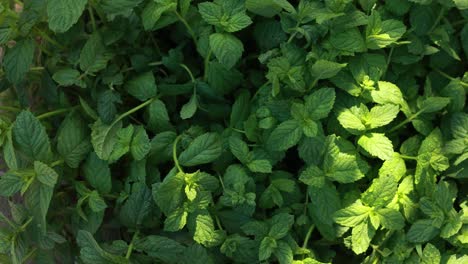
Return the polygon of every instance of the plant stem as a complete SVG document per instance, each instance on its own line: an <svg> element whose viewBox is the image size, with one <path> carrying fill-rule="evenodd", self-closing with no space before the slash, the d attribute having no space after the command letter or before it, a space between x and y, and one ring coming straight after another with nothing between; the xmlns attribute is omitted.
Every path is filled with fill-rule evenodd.
<svg viewBox="0 0 468 264"><path fill-rule="evenodd" d="M417 157L408 156L404 155L400 155L401 158L411 160L417 160Z"/></svg>
<svg viewBox="0 0 468 264"><path fill-rule="evenodd" d="M56 110L42 114L36 117L40 120L57 115L64 114L62 113L67 113L78 107L74 106L76 107L65 108Z"/></svg>
<svg viewBox="0 0 468 264"><path fill-rule="evenodd" d="M390 133L391 133L402 127L408 123L409 123L417 117L422 113L423 113L424 109L423 109L421 110L420 110L406 119L388 131Z"/></svg>
<svg viewBox="0 0 468 264"><path fill-rule="evenodd" d="M132 238L131 242L129 246L125 257L127 260L130 259L131 255L133 250L134 244L139 234L139 230L137 230L134 234Z"/></svg>
<svg viewBox="0 0 468 264"><path fill-rule="evenodd" d="M177 145L181 138L181 135L177 136L173 144L173 160L175 164L175 165L179 172L184 173L183 169L182 168L179 163L179 162L177 158Z"/></svg>
<svg viewBox="0 0 468 264"><path fill-rule="evenodd" d="M178 18L185 26L187 30L191 36L197 49L198 49L198 44L195 33L191 27L185 19L186 18L182 17L178 11L174 11L174 12Z"/></svg>
<svg viewBox="0 0 468 264"><path fill-rule="evenodd" d="M58 160L50 164L50 167L54 167L60 165L64 163L64 160Z"/></svg>
<svg viewBox="0 0 468 264"><path fill-rule="evenodd" d="M158 98L159 97L154 97L150 99L149 99L143 103L135 107L120 115L112 124L112 125L116 123L126 117L134 113L150 104Z"/></svg>
<svg viewBox="0 0 468 264"><path fill-rule="evenodd" d="M394 47L390 47L392 48L390 50L387 58L385 72L383 74L383 78L385 78L387 72L390 64L394 49Z"/></svg>
<svg viewBox="0 0 468 264"><path fill-rule="evenodd" d="M313 231L315 226L312 224L308 230L306 234L306 236L303 243L302 248L306 248L307 245L311 235Z"/></svg>
<svg viewBox="0 0 468 264"><path fill-rule="evenodd" d="M0 211L0 219L7 223L10 227L15 228L16 226L13 222L9 221L11 220L7 218L9 217L7 217L2 213Z"/></svg>
<svg viewBox="0 0 468 264"><path fill-rule="evenodd" d="M206 81L208 77L208 74L209 64L212 52L211 48L210 48L204 62L204 75L203 80Z"/></svg>
<svg viewBox="0 0 468 264"><path fill-rule="evenodd" d="M14 107L4 106L0 106L0 110L3 111L17 112L21 112L22 110L22 109Z"/></svg>
<svg viewBox="0 0 468 264"><path fill-rule="evenodd" d="M452 81L457 81L463 86L468 87L468 83L463 82L463 81L453 77L440 70L437 68L433 68L433 70L441 75L446 78Z"/></svg>
<svg viewBox="0 0 468 264"><path fill-rule="evenodd" d="M428 34L433 32L432 31L437 27L437 26L442 18L445 11L446 11L445 8L441 8L437 17Z"/></svg>
<svg viewBox="0 0 468 264"><path fill-rule="evenodd" d="M42 31L37 28L36 29L36 33L42 38L48 42L62 49L64 49L64 46L63 46L53 39L49 37L46 33Z"/></svg>
<svg viewBox="0 0 468 264"><path fill-rule="evenodd" d="M196 83L196 78L195 80L194 76L189 68L184 64L180 64L181 67L185 69L185 70L189 75L191 79L192 83Z"/></svg>
<svg viewBox="0 0 468 264"><path fill-rule="evenodd" d="M97 30L96 23L93 10L91 6L87 6L89 7L87 8L89 13L90 18L93 30L95 33Z"/></svg>

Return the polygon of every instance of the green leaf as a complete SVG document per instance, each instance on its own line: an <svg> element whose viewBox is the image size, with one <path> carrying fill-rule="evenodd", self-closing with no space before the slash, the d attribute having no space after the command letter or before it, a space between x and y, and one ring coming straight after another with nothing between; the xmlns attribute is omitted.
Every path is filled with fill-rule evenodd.
<svg viewBox="0 0 468 264"><path fill-rule="evenodd" d="M82 49L80 54L79 61L81 70L87 73L92 73L97 72L107 67L107 63L111 56L106 52L103 42L102 37L97 33L93 33L89 38Z"/></svg>
<svg viewBox="0 0 468 264"><path fill-rule="evenodd" d="M45 235L47 223L46 220L46 216L48 212L50 204L53 194L53 188L47 185L43 184L38 181L34 181L27 190L24 195L24 202L26 207L31 214L34 218L34 222L43 235L44 233Z"/></svg>
<svg viewBox="0 0 468 264"><path fill-rule="evenodd" d="M369 19L369 23L366 30L366 44L369 49L380 49L386 47L401 38L406 31L405 25L401 22L397 20L389 20L381 21L378 12L374 11Z"/></svg>
<svg viewBox="0 0 468 264"><path fill-rule="evenodd" d="M312 65L310 70L312 75L316 79L318 80L323 79L328 79L334 76L340 71L348 65L344 62L343 64L325 60L318 60Z"/></svg>
<svg viewBox="0 0 468 264"><path fill-rule="evenodd" d="M173 232L179 231L180 230L184 228L187 223L188 212L183 209L185 208L178 208L170 214L167 217L164 223L164 231Z"/></svg>
<svg viewBox="0 0 468 264"><path fill-rule="evenodd" d="M458 9L463 10L468 9L468 1L464 0L453 0L453 1Z"/></svg>
<svg viewBox="0 0 468 264"><path fill-rule="evenodd" d="M185 174L181 173L170 175L165 178L162 183L155 183L152 187L152 192L154 200L158 206L166 216L175 210L180 207L183 201L185 196L184 192L185 178Z"/></svg>
<svg viewBox="0 0 468 264"><path fill-rule="evenodd" d="M67 116L60 126L57 136L57 150L69 167L73 168L77 168L82 160L83 160L92 148L90 141L89 133L89 129L87 125L83 119L76 113L72 113Z"/></svg>
<svg viewBox="0 0 468 264"><path fill-rule="evenodd" d="M23 153L33 160L43 161L46 162L50 160L51 156L51 149L50 142L44 127L40 122L31 112L27 111L22 111L17 117L12 130L14 139L19 151Z"/></svg>
<svg viewBox="0 0 468 264"><path fill-rule="evenodd" d="M357 131L354 133L358 133L362 131L365 131L366 128L358 114L349 109L345 109L345 110L340 112L337 117L338 120L341 125L346 129L351 131L352 132Z"/></svg>
<svg viewBox="0 0 468 264"><path fill-rule="evenodd" d="M247 163L247 167L253 172L266 173L271 173L272 171L272 166L269 160L254 160Z"/></svg>
<svg viewBox="0 0 468 264"><path fill-rule="evenodd" d="M172 239L162 236L153 235L149 235L138 240L135 244L135 249L139 251L144 251L150 256L158 259L165 263L176 263L176 259L177 259L184 253L185 247L178 242Z"/></svg>
<svg viewBox="0 0 468 264"><path fill-rule="evenodd" d="M366 119L366 124L368 125L369 129L372 129L380 127L388 124L393 120L395 119L398 114L400 110L398 106L390 104L386 104L381 106L376 106L371 109Z"/></svg>
<svg viewBox="0 0 468 264"><path fill-rule="evenodd" d="M213 220L211 216L207 211L203 210L201 213L197 214L195 221L195 230L193 238L196 242L201 244L205 246L209 246L214 243L218 242L220 238L220 234L214 230L214 225Z"/></svg>
<svg viewBox="0 0 468 264"><path fill-rule="evenodd" d="M441 263L441 255L439 251L435 246L430 243L428 243L424 248L421 258L421 263L426 264L434 264Z"/></svg>
<svg viewBox="0 0 468 264"><path fill-rule="evenodd" d="M148 218L151 213L153 209L153 204L151 198L151 190L143 183L138 182L133 184L131 193L129 197L122 207L119 216L120 221L126 226L133 228L137 228L144 224L144 221Z"/></svg>
<svg viewBox="0 0 468 264"><path fill-rule="evenodd" d="M68 31L78 20L83 12L88 1L86 0L47 0L47 11L49 27L51 30L57 33L62 33Z"/></svg>
<svg viewBox="0 0 468 264"><path fill-rule="evenodd" d="M365 176L359 167L356 156L345 153L339 153L335 154L327 155L324 162L325 175L331 179L337 181L341 183L348 183L355 182Z"/></svg>
<svg viewBox="0 0 468 264"><path fill-rule="evenodd" d="M276 240L273 238L266 236L268 237L263 238L260 245L259 254L259 260L262 261L267 260L278 246Z"/></svg>
<svg viewBox="0 0 468 264"><path fill-rule="evenodd" d="M401 230L405 225L405 220L403 216L402 216L400 212L394 209L386 208L382 208L377 211L380 221L381 224L384 228L392 230Z"/></svg>
<svg viewBox="0 0 468 264"><path fill-rule="evenodd" d="M77 236L77 242L80 248L80 256L81 260L85 263L94 264L107 264L105 263L120 264L129 262L123 257L117 256L110 253L102 249L93 237L92 234L87 231L83 230L79 230Z"/></svg>
<svg viewBox="0 0 468 264"><path fill-rule="evenodd" d="M54 81L55 81L61 86L71 86L76 84L77 85L81 87L85 86L86 85L80 81L82 80L79 80L80 74L80 72L74 69L69 68L65 68L58 71L54 73L52 77Z"/></svg>
<svg viewBox="0 0 468 264"><path fill-rule="evenodd" d="M104 200L99 194L97 191L93 191L89 194L88 203L92 211L97 213L98 212L104 211L107 207L107 205Z"/></svg>
<svg viewBox="0 0 468 264"><path fill-rule="evenodd" d="M371 155L379 158L383 160L387 160L392 158L394 152L392 143L384 134L378 133L368 133L359 137L357 144L360 146Z"/></svg>
<svg viewBox="0 0 468 264"><path fill-rule="evenodd" d="M141 17L143 25L145 30L152 30L155 25L160 19L162 15L166 12L171 11L175 11L176 7L177 7L177 3L173 2L160 3L158 2L150 1L144 8Z"/></svg>
<svg viewBox="0 0 468 264"><path fill-rule="evenodd" d="M397 181L393 175L382 175L372 181L372 183L368 189L362 194L361 199L363 203L369 206L376 208L381 208L387 206L393 199L397 192Z"/></svg>
<svg viewBox="0 0 468 264"><path fill-rule="evenodd" d="M133 125L129 125L128 127L122 128L116 133L117 141L114 146L111 156L109 158L109 163L112 163L120 159L123 155L127 154L130 150L130 147L134 133L135 128Z"/></svg>
<svg viewBox="0 0 468 264"><path fill-rule="evenodd" d="M272 217L270 221L271 226L269 231L268 236L276 240L280 239L286 236L294 223L294 216L289 214L284 213L280 213Z"/></svg>
<svg viewBox="0 0 468 264"><path fill-rule="evenodd" d="M423 243L428 241L435 237L439 232L439 229L433 226L432 224L432 220L428 219L420 219L422 220L418 220L412 225L407 234L407 237L408 241L415 243Z"/></svg>
<svg viewBox="0 0 468 264"><path fill-rule="evenodd" d="M359 200L349 206L338 211L334 214L334 218L335 222L341 225L351 227L355 227L364 223L367 225L367 221L369 214L372 209L370 207L363 205Z"/></svg>
<svg viewBox="0 0 468 264"><path fill-rule="evenodd" d="M271 149L277 151L283 151L288 149L292 147L298 143L302 136L302 130L296 120L288 120L278 125L272 132L269 137L267 141L267 146Z"/></svg>
<svg viewBox="0 0 468 264"><path fill-rule="evenodd" d="M24 79L29 70L32 65L34 56L35 45L32 39L23 39L25 40L18 41L13 48L7 50L5 55L3 59L3 68L5 72L6 78L12 83L16 85L20 84Z"/></svg>
<svg viewBox="0 0 468 264"><path fill-rule="evenodd" d="M141 126L137 126L133 135L133 139L132 139L130 147L130 151L132 155L135 160L140 160L144 159L149 152L151 148L151 146L149 138L145 129Z"/></svg>
<svg viewBox="0 0 468 264"><path fill-rule="evenodd" d="M220 138L218 134L214 133L206 133L200 136L199 136L192 141L188 147L179 156L179 161L181 165L186 166L193 166L212 162L221 155L222 151L222 143Z"/></svg>
<svg viewBox="0 0 468 264"><path fill-rule="evenodd" d="M36 174L36 178L37 178L39 182L52 188L54 187L57 182L58 176L57 172L53 169L45 164L39 161L35 161L34 164L34 170Z"/></svg>
<svg viewBox="0 0 468 264"><path fill-rule="evenodd" d="M351 240L352 246L352 250L357 254L361 254L367 251L368 248L372 239L375 234L375 230L371 224L370 225L368 221L364 221L352 229Z"/></svg>
<svg viewBox="0 0 468 264"><path fill-rule="evenodd" d="M229 140L229 146L232 153L237 159L243 163L249 162L248 161L249 149L246 143L239 138L235 137L230 137Z"/></svg>
<svg viewBox="0 0 468 264"><path fill-rule="evenodd" d="M227 32L235 32L240 30L250 25L252 21L249 16L246 15L244 6L243 1L235 0L228 2L205 2L198 5L200 14L205 21L209 24L220 27Z"/></svg>
<svg viewBox="0 0 468 264"><path fill-rule="evenodd" d="M131 79L125 84L125 88L128 93L134 97L141 101L145 101L157 95L157 89L156 82L154 76L152 72L146 72L141 74L136 77Z"/></svg>
<svg viewBox="0 0 468 264"><path fill-rule="evenodd" d="M110 192L112 188L111 172L109 167L106 161L102 160L93 152L89 154L89 155L82 167L83 174L86 180L90 185L101 193L105 194Z"/></svg>
<svg viewBox="0 0 468 264"><path fill-rule="evenodd" d="M210 35L209 40L210 46L214 54L220 63L224 65L227 69L231 69L238 61L241 57L244 50L243 44L239 39L234 36L230 34L222 33L215 33Z"/></svg>
<svg viewBox="0 0 468 264"><path fill-rule="evenodd" d="M332 109L334 105L335 101L335 90L332 88L322 88L315 91L305 99L305 106L310 116L314 120L319 120L327 117Z"/></svg>
<svg viewBox="0 0 468 264"><path fill-rule="evenodd" d="M420 111L424 113L431 113L439 111L447 106L450 102L450 98L442 97L429 97L425 99L419 104Z"/></svg>
<svg viewBox="0 0 468 264"><path fill-rule="evenodd" d="M383 81L379 81L378 84L378 90L372 90L371 92L371 96L375 103L382 104L390 104L401 105L405 102L403 98L403 95L400 89L394 84L389 82Z"/></svg>
<svg viewBox="0 0 468 264"><path fill-rule="evenodd" d="M278 241L277 245L278 245L276 249L275 249L273 253L276 257L278 260L280 264L286 264L293 263L293 250L292 250L290 245L287 243L283 241Z"/></svg>
<svg viewBox="0 0 468 264"><path fill-rule="evenodd" d="M252 13L266 17L272 17L276 15L282 10L281 6L277 4L277 1L273 0L246 0L245 5L248 11L252 12Z"/></svg>
<svg viewBox="0 0 468 264"><path fill-rule="evenodd" d="M115 146L114 146L117 141L117 132L122 128L122 122L120 121L113 123L110 125L103 124L103 123L99 118L91 127L92 132L91 135L91 142L93 146L95 152L100 159L105 160L109 159Z"/></svg>
<svg viewBox="0 0 468 264"><path fill-rule="evenodd" d="M363 37L360 32L357 28L353 28L348 30L340 32L332 33L330 37L330 44L336 49L340 51L353 53L356 52L364 52L366 49L366 44Z"/></svg>
<svg viewBox="0 0 468 264"><path fill-rule="evenodd" d="M21 190L21 189L25 183L22 178L20 172L16 171L8 171L0 177L0 196L10 197L16 193Z"/></svg>
<svg viewBox="0 0 468 264"><path fill-rule="evenodd" d="M180 113L180 117L183 119L188 119L194 116L197 110L198 106L198 102L196 93L194 93L188 102L182 106Z"/></svg>
<svg viewBox="0 0 468 264"><path fill-rule="evenodd" d="M161 100L157 99L152 102L148 107L148 126L151 130L158 131L164 131L168 130L171 126L169 117L166 106Z"/></svg>

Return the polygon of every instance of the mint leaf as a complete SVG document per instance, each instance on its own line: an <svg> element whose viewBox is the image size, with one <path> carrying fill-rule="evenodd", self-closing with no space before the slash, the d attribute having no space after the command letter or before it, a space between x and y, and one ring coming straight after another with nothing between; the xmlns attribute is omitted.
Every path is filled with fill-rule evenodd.
<svg viewBox="0 0 468 264"><path fill-rule="evenodd" d="M53 32L62 33L67 31L75 24L76 24L84 10L88 0L80 0L76 1L72 0L51 0L47 2L47 11L49 27Z"/></svg>
<svg viewBox="0 0 468 264"><path fill-rule="evenodd" d="M359 137L358 144L366 151L373 156L375 156L383 160L387 160L391 158L394 152L392 143L384 134L378 133L368 133Z"/></svg>
<svg viewBox="0 0 468 264"><path fill-rule="evenodd" d="M81 161L85 159L86 155L88 154L92 147L90 143L89 129L83 119L76 113L72 113L63 121L57 135L57 150L63 158L69 167L74 168L78 168Z"/></svg>
<svg viewBox="0 0 468 264"><path fill-rule="evenodd" d="M209 40L210 46L214 54L220 63L224 65L227 69L231 69L238 61L241 57L244 50L243 44L239 39L234 36L230 34L222 33L215 33L210 35Z"/></svg>
<svg viewBox="0 0 468 264"><path fill-rule="evenodd" d="M51 150L50 141L47 135L46 131L44 127L40 122L31 112L27 111L22 111L17 117L12 129L13 135L14 140L19 150L33 160L43 161L46 162L50 160L51 156Z"/></svg>
<svg viewBox="0 0 468 264"><path fill-rule="evenodd" d="M128 93L134 97L141 101L145 101L155 96L156 96L157 90L155 79L152 72L146 72L132 79L126 83L125 88Z"/></svg>
<svg viewBox="0 0 468 264"><path fill-rule="evenodd" d="M336 75L339 71L347 66L346 62L342 64L330 61L324 60L317 60L311 67L311 72L312 76L317 79L328 79Z"/></svg>
<svg viewBox="0 0 468 264"><path fill-rule="evenodd" d="M34 56L35 45L32 39L25 39L17 42L13 48L7 50L3 60L3 68L5 72L6 78L13 84L17 85L24 80L26 74L30 69L32 65Z"/></svg>
<svg viewBox="0 0 468 264"><path fill-rule="evenodd" d="M222 152L222 148L221 141L219 137L216 133L205 133L192 141L187 149L182 152L179 156L179 160L182 166L193 166L207 163L211 162L220 156Z"/></svg>
<svg viewBox="0 0 468 264"><path fill-rule="evenodd" d="M302 132L298 124L295 120L288 120L278 125L272 132L269 137L267 141L268 146L274 150L279 151L288 149L292 147L298 143L302 136Z"/></svg>

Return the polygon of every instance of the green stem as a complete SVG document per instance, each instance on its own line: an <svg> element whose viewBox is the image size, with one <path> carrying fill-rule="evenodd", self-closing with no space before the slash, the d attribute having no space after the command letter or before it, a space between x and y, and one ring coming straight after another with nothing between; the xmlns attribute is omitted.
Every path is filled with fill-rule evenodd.
<svg viewBox="0 0 468 264"><path fill-rule="evenodd" d="M196 78L195 80L194 76L189 68L184 64L180 64L181 67L185 69L185 70L189 75L191 79L192 83L196 83Z"/></svg>
<svg viewBox="0 0 468 264"><path fill-rule="evenodd" d="M179 172L184 173L183 169L182 168L179 163L178 159L177 158L177 145L181 138L181 135L178 135L173 144L173 160L175 164L175 165Z"/></svg>
<svg viewBox="0 0 468 264"><path fill-rule="evenodd" d="M409 117L405 120L400 123L388 131L390 133L391 133L397 130L405 125L409 123L416 118L422 113L423 113L424 109L422 109L417 112Z"/></svg>
<svg viewBox="0 0 468 264"><path fill-rule="evenodd" d="M443 17L444 12L446 11L445 8L441 8L437 17L428 34L430 33L436 28L440 21Z"/></svg>
<svg viewBox="0 0 468 264"><path fill-rule="evenodd" d="M191 27L185 19L186 18L182 17L178 11L174 11L174 12L178 18L185 26L187 30L191 36L193 40L195 45L197 48L198 50L198 44L195 33Z"/></svg>
<svg viewBox="0 0 468 264"><path fill-rule="evenodd" d="M394 47L391 47L389 54L387 58L386 66L385 71L383 74L383 78L385 78L385 76L388 70L390 64L394 49Z"/></svg>
<svg viewBox="0 0 468 264"><path fill-rule="evenodd" d="M313 231L315 226L313 225L311 225L306 234L306 236L303 243L302 248L306 248L307 245L311 235Z"/></svg>
<svg viewBox="0 0 468 264"><path fill-rule="evenodd" d="M37 248L33 248L27 255L23 257L22 262L23 263L30 263L29 260L29 259L33 257L37 250Z"/></svg>
<svg viewBox="0 0 468 264"><path fill-rule="evenodd" d="M49 37L46 33L36 28L36 32L40 37L44 39L48 42L62 49L64 49L64 46L63 46L59 43L53 39Z"/></svg>
<svg viewBox="0 0 468 264"><path fill-rule="evenodd" d="M78 107L74 106L76 107L65 108L56 110L42 114L36 117L40 120L44 119L57 115L64 114L62 113L67 113Z"/></svg>
<svg viewBox="0 0 468 264"><path fill-rule="evenodd" d="M41 71L45 69L44 67L32 67L31 66L30 71Z"/></svg>
<svg viewBox="0 0 468 264"><path fill-rule="evenodd" d="M122 120L124 118L134 113L150 104L158 98L159 97L154 97L137 106L120 115L112 124L113 125L118 122Z"/></svg>
<svg viewBox="0 0 468 264"><path fill-rule="evenodd" d="M55 167L64 163L64 160L58 160L50 164L50 167Z"/></svg>
<svg viewBox="0 0 468 264"><path fill-rule="evenodd" d="M18 228L18 232L23 232L32 221L33 219L33 217L30 217L27 222L22 225Z"/></svg>
<svg viewBox="0 0 468 264"><path fill-rule="evenodd" d="M319 79L320 78L316 78L309 87L307 91L308 91L312 90L313 86L314 88L317 83Z"/></svg>
<svg viewBox="0 0 468 264"><path fill-rule="evenodd" d="M9 217L7 217L2 213L0 211L0 219L7 223L10 227L15 228L16 226L13 222L9 221L11 220L7 218Z"/></svg>
<svg viewBox="0 0 468 264"><path fill-rule="evenodd" d="M461 82L459 83L463 86L468 87L468 83L466 83L460 80L449 75L442 71L437 68L433 68L433 70L441 75L446 78L452 81L456 81Z"/></svg>
<svg viewBox="0 0 468 264"><path fill-rule="evenodd" d="M148 66L158 66L163 65L163 62L161 61L158 61L154 62L148 63Z"/></svg>
<svg viewBox="0 0 468 264"><path fill-rule="evenodd" d="M215 220L219 229L222 230L223 230L221 223L217 215L215 215Z"/></svg>
<svg viewBox="0 0 468 264"><path fill-rule="evenodd" d="M209 64L212 52L211 48L210 48L204 62L204 75L203 79L206 81L208 77L208 74Z"/></svg>
<svg viewBox="0 0 468 264"><path fill-rule="evenodd" d="M22 110L22 109L14 107L4 106L0 106L0 110L3 111L17 112L21 112Z"/></svg>
<svg viewBox="0 0 468 264"><path fill-rule="evenodd" d="M231 129L234 131L235 131L239 133L246 134L246 132L242 130L235 128L232 127Z"/></svg>
<svg viewBox="0 0 468 264"><path fill-rule="evenodd" d="M97 28L95 19L93 10L91 6L87 6L89 7L87 8L89 13L90 18L93 30L95 33L97 30Z"/></svg>
<svg viewBox="0 0 468 264"><path fill-rule="evenodd" d="M128 248L125 258L128 260L129 260L133 251L134 245L135 242L139 234L139 230L137 230L134 234L132 238L131 242Z"/></svg>
<svg viewBox="0 0 468 264"><path fill-rule="evenodd" d="M411 160L418 160L417 157L415 157L404 155L400 155L401 158Z"/></svg>

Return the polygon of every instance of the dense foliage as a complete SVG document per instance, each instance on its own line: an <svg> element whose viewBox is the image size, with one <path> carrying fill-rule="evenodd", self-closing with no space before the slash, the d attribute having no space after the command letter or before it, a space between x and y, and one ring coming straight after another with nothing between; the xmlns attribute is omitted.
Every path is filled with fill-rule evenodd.
<svg viewBox="0 0 468 264"><path fill-rule="evenodd" d="M0 195L8 198L12 212L0 214L0 263L7 263L190 263L468 263L468 116L465 103L468 80L468 2L464 0L324 0L58 0L2 1L0 5L0 43L2 47L0 141L5 173L0 178Z"/></svg>

